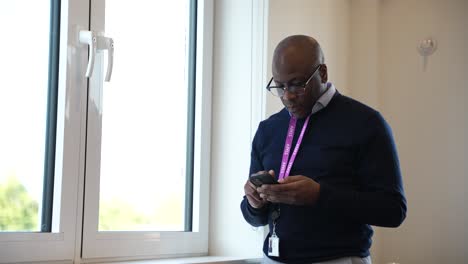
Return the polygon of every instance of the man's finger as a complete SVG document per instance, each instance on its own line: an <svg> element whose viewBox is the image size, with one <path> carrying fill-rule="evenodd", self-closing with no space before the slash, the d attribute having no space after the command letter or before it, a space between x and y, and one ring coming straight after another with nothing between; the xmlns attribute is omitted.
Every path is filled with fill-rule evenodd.
<svg viewBox="0 0 468 264"><path fill-rule="evenodd" d="M257 203L262 203L263 201L258 195L246 194L247 197L251 199L249 200L251 200Z"/></svg>
<svg viewBox="0 0 468 264"><path fill-rule="evenodd" d="M284 194L279 194L265 195L265 199L270 202L275 203L292 204L292 198L289 194L283 193Z"/></svg>
<svg viewBox="0 0 468 264"><path fill-rule="evenodd" d="M277 193L288 192L295 188L297 188L297 182L291 182L293 183L274 184L267 184L263 185L259 188L256 190L259 192L267 194L273 194Z"/></svg>
<svg viewBox="0 0 468 264"><path fill-rule="evenodd" d="M262 198L259 197L261 196L249 194L246 194L247 198L249 198L254 201L257 202L261 202L263 201Z"/></svg>
<svg viewBox="0 0 468 264"><path fill-rule="evenodd" d="M296 182L302 180L304 176L303 176L297 175L299 176L289 176L281 180L278 181L283 184L285 183L289 183Z"/></svg>
<svg viewBox="0 0 468 264"><path fill-rule="evenodd" d="M248 183L249 187L250 187L254 190L256 191L257 187L258 186L255 186L252 182L251 183L249 179Z"/></svg>
<svg viewBox="0 0 468 264"><path fill-rule="evenodd" d="M267 172L275 178L275 171L274 170L270 170Z"/></svg>

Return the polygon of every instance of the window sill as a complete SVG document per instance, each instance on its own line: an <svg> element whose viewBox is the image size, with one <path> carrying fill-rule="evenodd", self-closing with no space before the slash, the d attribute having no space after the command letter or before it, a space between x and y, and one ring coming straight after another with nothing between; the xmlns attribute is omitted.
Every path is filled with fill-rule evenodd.
<svg viewBox="0 0 468 264"><path fill-rule="evenodd" d="M118 262L118 264L196 264L200 263L207 264L252 264L261 263L261 258L252 258L248 259L244 258L229 257L215 256L206 256L204 257L196 257L180 258L162 259L146 260L130 261ZM115 264L115 262L103 262L99 264Z"/></svg>

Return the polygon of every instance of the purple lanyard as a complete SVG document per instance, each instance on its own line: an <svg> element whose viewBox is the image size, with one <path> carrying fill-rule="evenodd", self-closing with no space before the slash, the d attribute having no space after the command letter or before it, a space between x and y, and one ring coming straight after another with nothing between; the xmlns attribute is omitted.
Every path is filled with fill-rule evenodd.
<svg viewBox="0 0 468 264"><path fill-rule="evenodd" d="M297 154L301 144L306 128L307 128L310 114L306 119L298 139L293 152L290 159L289 156L294 135L295 129L296 129L297 119L293 116L290 117L289 127L286 138L285 143L280 170L279 179L283 179L289 176L289 174ZM289 163L288 160L289 159Z"/></svg>

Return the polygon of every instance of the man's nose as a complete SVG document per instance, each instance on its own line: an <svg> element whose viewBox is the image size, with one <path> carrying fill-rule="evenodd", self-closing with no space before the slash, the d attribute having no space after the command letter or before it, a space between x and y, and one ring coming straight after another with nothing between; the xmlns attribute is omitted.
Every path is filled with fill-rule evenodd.
<svg viewBox="0 0 468 264"><path fill-rule="evenodd" d="M289 87L285 89L284 90L283 99L288 100L295 99L296 95L296 94L289 91Z"/></svg>

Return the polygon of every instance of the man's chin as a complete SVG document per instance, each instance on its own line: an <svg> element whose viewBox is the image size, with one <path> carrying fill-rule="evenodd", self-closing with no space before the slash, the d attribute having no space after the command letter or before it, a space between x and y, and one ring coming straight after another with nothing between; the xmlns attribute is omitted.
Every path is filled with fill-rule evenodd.
<svg viewBox="0 0 468 264"><path fill-rule="evenodd" d="M287 109L291 116L293 116L297 119L302 119L306 117L307 117L310 112L310 111L305 110L303 107L298 105L294 106L288 106L285 104L286 109Z"/></svg>
<svg viewBox="0 0 468 264"><path fill-rule="evenodd" d="M291 112L292 111L288 112L297 119L302 119L306 117L307 117L307 113L306 113L303 111L297 111Z"/></svg>
<svg viewBox="0 0 468 264"><path fill-rule="evenodd" d="M293 114L293 116L297 119L303 119L307 117L307 115L303 114Z"/></svg>

